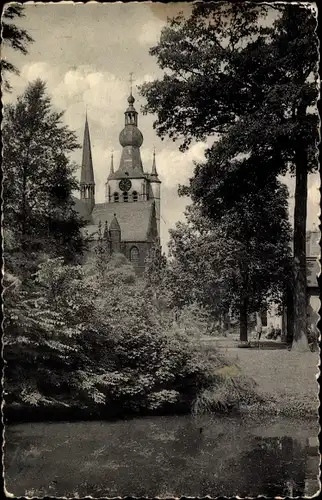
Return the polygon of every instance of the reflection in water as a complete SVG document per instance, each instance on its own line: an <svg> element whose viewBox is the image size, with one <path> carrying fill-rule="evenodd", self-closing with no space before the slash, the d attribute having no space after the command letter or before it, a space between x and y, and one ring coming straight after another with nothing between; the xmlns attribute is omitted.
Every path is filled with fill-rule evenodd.
<svg viewBox="0 0 322 500"><path fill-rule="evenodd" d="M149 497L190 496L270 496L310 496L318 491L318 456L308 449L308 437L317 434L316 426L306 427L304 423L297 423L298 437L285 434L285 430L295 428L293 422L282 422L279 434L279 422L273 426L270 434L270 425L254 430L251 425L236 419L224 418L206 419L202 422L203 432L193 419L187 416L174 417L158 417L116 422L91 422L26 424L9 427L6 432L5 475L7 490L17 496L94 496L145 496Z"/></svg>
<svg viewBox="0 0 322 500"><path fill-rule="evenodd" d="M244 478L244 485L240 490L241 496L256 496L259 491L270 497L281 496L303 496L305 488L305 480L306 448L301 446L298 442L290 437L285 436L280 438L261 438L257 437L253 442L253 449L242 456L240 462L242 465L242 470L240 476Z"/></svg>

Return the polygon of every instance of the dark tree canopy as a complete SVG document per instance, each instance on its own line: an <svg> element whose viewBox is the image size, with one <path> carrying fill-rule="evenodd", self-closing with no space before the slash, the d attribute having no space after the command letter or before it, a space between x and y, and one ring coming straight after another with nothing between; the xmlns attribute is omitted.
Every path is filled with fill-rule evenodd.
<svg viewBox="0 0 322 500"><path fill-rule="evenodd" d="M33 252L47 254L53 256L63 256L70 260L82 250L83 242L80 231L83 224L74 210L74 203L72 199L72 191L79 188L73 174L75 166L70 162L69 154L79 147L74 132L70 131L62 122L63 113L54 111L50 98L46 93L45 83L37 80L28 86L16 103L4 106L3 129L3 187L4 211L3 226L6 232L11 234L11 241L9 254L16 252L23 254L27 260L33 261Z"/></svg>
<svg viewBox="0 0 322 500"><path fill-rule="evenodd" d="M276 11L277 18L271 27L264 27L261 22L271 7L246 3L236 3L212 4L196 6L190 19L178 18L170 21L162 32L159 44L151 48L150 53L157 58L158 65L165 71L164 78L142 85L141 92L147 101L143 112L156 114L155 129L160 137L170 136L174 139L183 139L182 149L186 148L193 139L201 140L218 133L223 134L231 131L231 127L245 133L248 138L262 119L261 135L256 143L261 147L267 147L266 140L275 129L278 137L280 126L289 123L293 128L285 131L296 135L296 125L306 125L310 129L305 136L317 139L317 115L307 118L308 123L299 124L294 115L301 99L309 106L316 104L318 92L317 75L318 47L316 37L316 19L314 12L304 7L293 5L282 5ZM245 118L248 122L245 131ZM236 143L235 148L240 152Z"/></svg>
<svg viewBox="0 0 322 500"><path fill-rule="evenodd" d="M215 216L221 209L230 210L245 195L255 192L278 175L290 172L296 176L294 224L294 339L296 344L306 346L306 253L307 175L317 169L318 124L319 120L316 106L318 95L317 65L318 61L317 22L314 6L290 4L276 6L237 2L233 3L196 5L189 19L179 18L170 21L162 33L158 45L150 50L165 73L163 78L143 85L140 90L147 102L143 111L157 115L154 127L160 137L168 136L182 141L180 149L185 150L192 141L213 137L213 142L206 154L206 161L197 167L189 188L181 191L201 203L207 213ZM275 18L271 23L263 22L268 11L275 12ZM218 185L217 170L220 174L220 181Z"/></svg>
<svg viewBox="0 0 322 500"><path fill-rule="evenodd" d="M11 3L4 10L2 16L2 39L4 46L20 52L25 55L27 54L27 48L29 44L33 42L32 37L23 29L14 24L14 20L24 17L24 9L23 5ZM3 77L4 89L9 92L11 89L10 83L5 75L7 73L12 73L19 74L18 69L11 62L6 59L1 59L1 69Z"/></svg>
<svg viewBox="0 0 322 500"><path fill-rule="evenodd" d="M172 274L172 288L176 297L182 297L182 302L196 301L212 310L218 316L229 310L237 314L244 313L240 319L241 327L241 340L247 340L247 313L259 311L266 300L281 302L291 274L290 226L288 220L286 187L274 179L257 191L239 198L233 205L221 205L221 216L219 209L217 217L207 216L203 207L195 202L186 212L187 224L179 223L175 230L171 230L170 251L170 275ZM219 174L216 181L220 184ZM167 288L171 289L171 280ZM218 197L214 196L215 200L219 201Z"/></svg>

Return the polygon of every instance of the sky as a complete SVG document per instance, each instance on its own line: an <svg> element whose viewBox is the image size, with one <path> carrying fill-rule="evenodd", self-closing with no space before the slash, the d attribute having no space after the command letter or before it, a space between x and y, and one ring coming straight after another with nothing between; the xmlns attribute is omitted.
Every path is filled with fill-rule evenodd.
<svg viewBox="0 0 322 500"><path fill-rule="evenodd" d="M104 202L104 186L109 172L111 152L114 151L114 166L118 166L121 154L118 136L124 125L124 114L130 89L129 74L133 72L133 93L136 100L135 105L138 112L144 103L136 90L136 85L162 77L162 71L158 68L155 58L149 55L149 48L157 43L162 29L166 24L166 19L182 11L188 15L191 8L190 3L120 3L102 4L91 2L86 4L67 2L56 4L46 4L27 2L25 6L25 17L16 23L28 31L34 40L25 56L9 49L3 50L3 55L20 69L20 76L10 76L13 93L3 95L3 102L14 102L29 82L39 78L46 81L48 91L57 110L65 110L64 121L77 135L81 144L83 138L85 114L87 110L91 138L96 190L96 202ZM164 250L168 240L168 231L178 221L184 219L183 212L190 199L177 197L178 184L186 184L193 172L193 162L203 160L207 143L194 143L186 153L178 152L180 143L167 139L160 141L153 129L154 116L144 116L139 113L139 127L145 137L141 152L144 170L151 171L153 147L155 146L158 173L161 181L161 239ZM312 175L309 180L308 203L308 228L312 229L318 223L319 205L319 175ZM294 180L288 177L284 179L290 191L290 216L294 208ZM81 149L71 156L76 163L81 164Z"/></svg>

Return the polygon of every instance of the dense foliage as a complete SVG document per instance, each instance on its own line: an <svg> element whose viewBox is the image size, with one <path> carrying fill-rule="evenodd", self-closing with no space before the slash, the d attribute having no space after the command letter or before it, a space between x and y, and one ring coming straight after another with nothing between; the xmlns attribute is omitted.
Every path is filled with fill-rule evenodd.
<svg viewBox="0 0 322 500"><path fill-rule="evenodd" d="M316 13L313 7L291 4L272 6L238 2L197 4L188 20L181 17L169 21L157 46L151 48L150 53L155 56L160 67L165 70L164 78L142 85L141 93L147 100L144 110L157 116L154 126L159 136L183 140L181 150L187 149L192 140L213 137L214 141L206 154L206 161L198 166L190 184L189 193L215 221L222 208L230 210L244 198L245 193L251 195L275 177L288 171L296 175L294 230L294 344L306 344L306 259L305 250L306 226L307 175L317 168L318 118L316 104L318 96L317 77L318 47L316 35ZM269 11L271 20L265 17Z"/></svg>
<svg viewBox="0 0 322 500"><path fill-rule="evenodd" d="M290 230L287 215L287 197L285 193L285 187L278 183L274 182L267 185L253 196L243 200L232 209L223 211L223 215L214 222L211 218L203 216L199 207L193 204L186 211L187 223L178 223L175 230L171 230L169 277L167 287L173 294L173 301L191 302L195 301L209 310L218 318L228 312L237 316L240 324L240 339L247 342L247 320L249 313L259 311L268 301L281 302L291 274L290 243Z"/></svg>
<svg viewBox="0 0 322 500"><path fill-rule="evenodd" d="M203 391L214 391L214 408L220 406L215 399L226 380L220 369L228 364L213 351L211 358L200 349L198 337L203 330L196 323L197 315L193 315L195 321L189 321L189 313L185 312L174 322L173 314L160 315L146 281L138 279L132 267L122 255L116 254L102 267L102 251L84 266L66 265L62 259L50 259L40 265L32 280L28 281L28 287L13 275L7 274L5 285L5 337L4 356L6 361L5 376L6 409L10 418L16 415L50 417L65 415L101 417L122 416L136 412L172 411L189 410ZM253 394L252 388L243 386L242 391L248 396ZM229 399L231 405L239 404L239 397Z"/></svg>
<svg viewBox="0 0 322 500"><path fill-rule="evenodd" d="M34 267L40 254L46 254L53 257L62 256L70 261L82 252L83 242L80 230L83 224L74 209L72 191L78 188L74 175L75 166L69 161L69 154L78 147L76 136L62 121L63 114L55 111L47 94L44 82L37 80L29 85L14 105L10 104L4 107L2 135L3 139L3 207L4 211L3 224L5 232L5 247L6 267L16 273L15 262L20 262L20 272L24 261L27 270Z"/></svg>
<svg viewBox="0 0 322 500"><path fill-rule="evenodd" d="M27 32L27 31L14 24L14 21L20 18L24 17L24 7L20 4L11 3L6 5L2 15L2 28L1 32L3 45L19 52L23 54L27 54L27 47L33 40L31 36ZM5 58L1 60L1 69L3 80L3 86L5 91L11 91L11 86L6 75L8 73L12 73L19 74L17 67Z"/></svg>

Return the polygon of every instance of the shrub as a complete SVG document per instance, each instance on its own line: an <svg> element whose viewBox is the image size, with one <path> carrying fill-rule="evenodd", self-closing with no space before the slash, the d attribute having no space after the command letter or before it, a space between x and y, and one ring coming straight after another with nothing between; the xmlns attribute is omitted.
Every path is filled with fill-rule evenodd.
<svg viewBox="0 0 322 500"><path fill-rule="evenodd" d="M255 382L244 376L237 366L227 364L213 371L213 382L210 387L200 392L197 396L193 406L193 412L195 415L217 411L227 411L233 409L240 409L240 407L258 402L262 402L262 398L257 394Z"/></svg>
<svg viewBox="0 0 322 500"><path fill-rule="evenodd" d="M213 410L227 408L247 392L246 383L241 375L227 371L227 363L214 349L210 354L201 349L200 336L208 328L205 313L192 307L182 311L176 320L172 311L160 315L151 290L144 281L136 278L133 268L123 256L115 255L103 265L95 258L83 267L64 265L61 259L50 259L40 265L27 291L20 281L7 276L5 308L6 313L5 332L5 352L6 366L5 375L6 403L11 407L56 411L74 409L100 416L122 415L184 408L188 411L194 405L196 412L208 407Z"/></svg>

